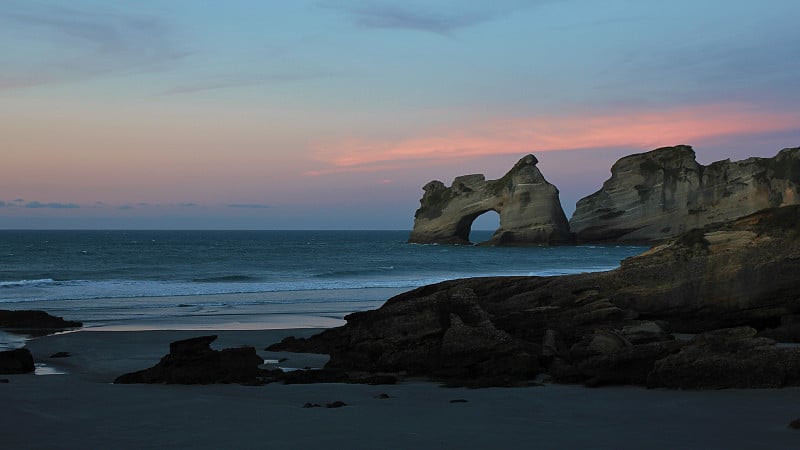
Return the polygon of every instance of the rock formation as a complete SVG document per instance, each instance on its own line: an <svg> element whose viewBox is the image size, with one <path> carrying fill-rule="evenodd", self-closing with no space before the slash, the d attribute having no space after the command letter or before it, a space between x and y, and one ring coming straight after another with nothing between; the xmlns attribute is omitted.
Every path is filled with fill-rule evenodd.
<svg viewBox="0 0 800 450"><path fill-rule="evenodd" d="M35 372L35 364L31 352L27 349L18 349L0 352L0 374L18 374Z"/></svg>
<svg viewBox="0 0 800 450"><path fill-rule="evenodd" d="M254 347L227 348L220 351L211 349L210 345L218 336L210 335L175 341L170 344L170 352L166 355L153 367L119 376L113 382L120 384L201 384L232 383L256 385L278 382L289 384L328 383L392 384L396 382L395 376L379 374L350 374L334 369L312 370L294 370L285 372L280 369L260 368L265 361L258 356Z"/></svg>
<svg viewBox="0 0 800 450"><path fill-rule="evenodd" d="M756 337L757 331L749 326L711 331L698 335L679 351L656 362L648 380L649 385L685 389L716 388L778 388L783 386L800 384L800 347L780 348L775 345L775 341L762 337Z"/></svg>
<svg viewBox="0 0 800 450"><path fill-rule="evenodd" d="M218 351L210 348L210 343L217 339L216 335L192 338L174 342L170 344L170 353L166 355L153 367L117 377L113 383L127 384L134 383L199 384L226 383L256 383L261 373L259 366L265 361L257 355L254 347L231 348Z"/></svg>
<svg viewBox="0 0 800 450"><path fill-rule="evenodd" d="M503 245L569 243L572 239L567 220L560 203L557 188L546 181L536 166L538 160L532 155L526 155L508 173L498 180L486 180L482 174L458 176L449 188L439 181L431 181L423 187L424 194L420 201L421 207L416 211L414 225L409 242L422 243L468 244L472 222L479 216L489 211L496 211L500 217L500 226L488 243Z"/></svg>
<svg viewBox="0 0 800 450"><path fill-rule="evenodd" d="M347 315L345 326L328 330L308 339L287 339L269 350L300 351L331 354L327 368L355 372L377 372L429 377L463 385L504 385L524 383L543 373L558 381L592 384L625 383L674 387L782 386L800 384L800 351L775 347L770 340L751 336L758 331L770 331L800 342L796 326L800 311L800 205L766 210L731 222L689 232L623 262L620 268L608 272L552 277L502 277L453 280L419 288L389 299L380 309ZM717 357L733 372L725 376L690 379L690 367L715 367ZM673 338L672 332L695 333L740 326L752 327L756 331L720 332L688 342ZM760 364L779 371L776 376L746 371Z"/></svg>
<svg viewBox="0 0 800 450"><path fill-rule="evenodd" d="M618 160L611 169L611 176L599 191L578 201L575 212L569 223L579 241L617 241L650 242L672 237L691 229L744 216L763 209L800 203L800 148L783 149L773 158L751 158L740 161L723 160L704 166L696 162L694 150L687 145L657 149L646 153L631 155Z"/></svg>
<svg viewBox="0 0 800 450"><path fill-rule="evenodd" d="M33 310L0 310L0 326L10 332L18 331L35 335L48 334L82 326L81 322L66 320L60 317L53 316L43 311Z"/></svg>

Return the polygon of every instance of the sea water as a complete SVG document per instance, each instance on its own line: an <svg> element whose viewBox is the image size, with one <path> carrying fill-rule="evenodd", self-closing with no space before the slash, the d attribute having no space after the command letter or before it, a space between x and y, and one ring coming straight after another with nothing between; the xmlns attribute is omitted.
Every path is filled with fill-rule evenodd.
<svg viewBox="0 0 800 450"><path fill-rule="evenodd" d="M617 267L622 259L641 253L645 248L634 246L594 246L508 247L432 245L408 244L408 231L25 231L1 230L0 235L0 309L43 309L66 318L100 324L166 320L173 325L201 316L209 329L221 325L208 318L237 317L235 322L247 328L249 315L283 317L286 326L331 326L339 324L346 313L379 307L389 297L413 288L450 279L481 276L556 275L608 270ZM487 240L491 232L473 232L473 241Z"/></svg>

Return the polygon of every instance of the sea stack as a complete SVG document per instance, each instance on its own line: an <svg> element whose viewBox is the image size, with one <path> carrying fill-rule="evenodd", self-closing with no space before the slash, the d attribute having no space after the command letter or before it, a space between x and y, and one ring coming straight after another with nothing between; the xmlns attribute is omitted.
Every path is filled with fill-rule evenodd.
<svg viewBox="0 0 800 450"><path fill-rule="evenodd" d="M673 237L692 229L745 216L763 209L796 204L800 203L800 148L783 149L773 158L750 158L740 161L722 160L705 166L698 163L690 146L680 145L627 156L617 161L611 169L611 178L606 181L600 190L578 201L575 212L569 223L578 240L585 242L599 242L606 241L647 243Z"/></svg>
<svg viewBox="0 0 800 450"><path fill-rule="evenodd" d="M498 212L500 219L500 226L487 244L496 245L558 244L573 242L568 223L560 203L558 189L546 181L537 167L538 160L532 155L526 155L506 174L500 179L487 181L483 174L458 176L448 188L440 181L431 181L423 187L424 192L415 219L409 242L413 243L468 244L471 225L478 216L490 211Z"/></svg>

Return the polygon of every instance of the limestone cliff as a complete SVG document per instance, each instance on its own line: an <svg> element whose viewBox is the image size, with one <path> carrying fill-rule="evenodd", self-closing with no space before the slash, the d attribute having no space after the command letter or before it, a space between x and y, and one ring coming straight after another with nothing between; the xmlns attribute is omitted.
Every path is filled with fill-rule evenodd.
<svg viewBox="0 0 800 450"><path fill-rule="evenodd" d="M800 203L800 148L783 149L773 158L751 158L740 161L721 160L706 166L699 164L691 147L682 145L657 149L646 153L631 155L618 160L611 169L611 176L599 191L578 201L575 212L569 223L579 241L655 241L674 236L691 229L744 216L763 209Z"/></svg>
<svg viewBox="0 0 800 450"><path fill-rule="evenodd" d="M532 155L526 155L508 173L498 180L486 180L482 174L458 176L449 188L439 181L432 181L425 185L420 208L416 211L414 226L408 242L421 243L467 244L472 223L479 216L489 211L496 211L500 217L500 226L488 243L506 245L567 243L572 241L569 225L560 203L557 188L546 181L536 166L538 160Z"/></svg>

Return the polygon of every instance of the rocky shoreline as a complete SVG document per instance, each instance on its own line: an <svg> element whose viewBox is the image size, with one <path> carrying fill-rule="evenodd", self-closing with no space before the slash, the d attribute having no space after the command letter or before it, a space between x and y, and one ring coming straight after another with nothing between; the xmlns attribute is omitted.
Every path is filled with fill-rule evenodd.
<svg viewBox="0 0 800 450"><path fill-rule="evenodd" d="M173 342L169 354L153 367L117 377L116 383L240 383L245 384L335 382L385 384L421 376L453 386L519 386L548 381L596 386L616 384L683 389L800 387L800 347L776 343L800 343L800 210L797 180L800 176L800 148L783 150L775 157L699 166L690 147L678 146L623 158L612 168L612 178L598 192L581 201L571 224L606 221L605 232L591 225L578 230L578 236L625 241L634 238L657 242L649 251L623 261L618 269L606 272L547 277L499 277L452 280L418 288L393 297L378 309L346 315L347 324L307 338L290 337L268 347L267 351L327 354L331 358L322 370L289 372L264 369L254 347L211 350L214 335ZM458 177L450 188L437 181L426 185L411 241L465 243L472 220L487 209L500 210L501 226L491 244L566 243L574 238L558 201L558 189L546 182L536 167L537 160L529 154L501 179L486 181L482 175ZM47 332L81 325L34 311L0 312L0 326ZM644 185L650 194L639 197L638 206L584 220L577 220L631 199L629 190L642 191ZM8 353L10 374L33 366L27 355ZM690 213L691 205L705 205L701 215ZM648 203L658 190L658 209ZM638 207L637 220L627 217ZM613 224L625 222L625 233ZM658 219L673 224L664 228ZM641 178L646 184L630 184Z"/></svg>
<svg viewBox="0 0 800 450"><path fill-rule="evenodd" d="M525 384L541 379L590 385L623 384L676 388L750 388L800 385L800 349L778 346L769 336L800 343L800 278L800 206L767 209L740 219L687 232L621 264L620 268L609 272L550 277L508 277L453 280L416 289L392 298L379 309L347 315L347 325L325 331L308 339L288 338L268 349L275 351L326 353L332 357L326 368L346 372L392 374L401 378L422 376L459 386L504 386ZM689 339L677 339L674 333L697 334Z"/></svg>
<svg viewBox="0 0 800 450"><path fill-rule="evenodd" d="M42 336L80 327L82 323L53 316L43 311L31 310L0 310L0 329L7 332L32 336ZM34 372L35 368L34 358L29 350L25 348L0 351L0 374L20 374Z"/></svg>
<svg viewBox="0 0 800 450"><path fill-rule="evenodd" d="M421 377L449 385L471 387L536 385L542 382L582 383L588 386L633 385L679 389L762 388L800 386L800 347L775 342L800 343L800 232L800 205L765 210L739 219L694 230L660 244L641 255L624 260L618 269L607 272L548 277L499 277L452 280L416 289L391 298L379 309L347 315L347 324L306 338L288 337L266 349L272 352L299 352L331 355L324 369L286 372L265 368L254 347L211 350L213 335L173 342L168 355L152 368L118 376L115 383L243 384L336 382L341 383L388 384ZM36 311L0 312L5 327L56 331L80 325ZM29 351L3 352L5 373L24 373L34 370Z"/></svg>

